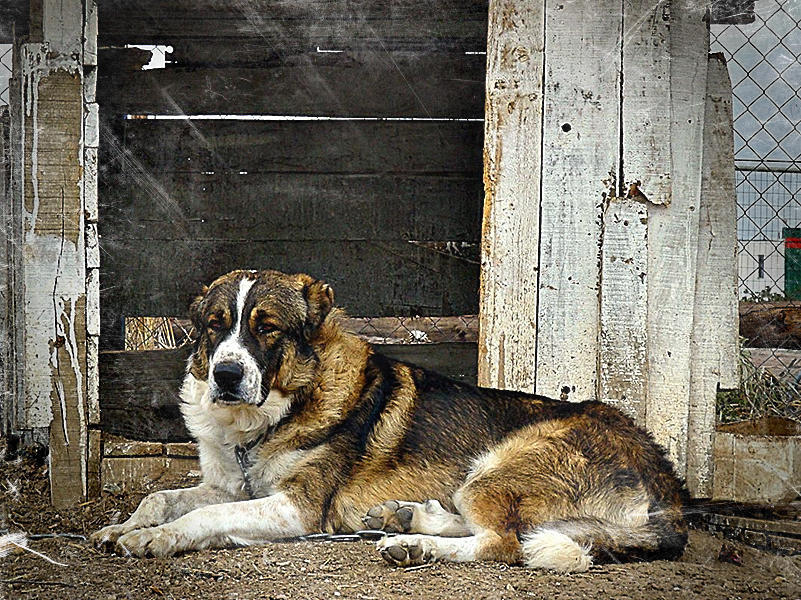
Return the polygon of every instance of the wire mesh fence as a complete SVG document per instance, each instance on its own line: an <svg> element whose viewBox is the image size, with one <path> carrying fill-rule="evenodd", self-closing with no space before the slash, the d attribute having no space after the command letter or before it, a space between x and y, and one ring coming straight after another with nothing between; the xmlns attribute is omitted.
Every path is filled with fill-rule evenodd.
<svg viewBox="0 0 801 600"><path fill-rule="evenodd" d="M801 0L761 0L756 3L756 21L748 25L712 26L712 52L724 52L732 81L736 175L740 329L743 340L741 390L723 395L719 408L719 419L727 421L773 414L801 420L801 224L801 59Z"/></svg>
<svg viewBox="0 0 801 600"><path fill-rule="evenodd" d="M8 85L12 70L12 45L8 44L0 44L0 106L7 106L9 89Z"/></svg>

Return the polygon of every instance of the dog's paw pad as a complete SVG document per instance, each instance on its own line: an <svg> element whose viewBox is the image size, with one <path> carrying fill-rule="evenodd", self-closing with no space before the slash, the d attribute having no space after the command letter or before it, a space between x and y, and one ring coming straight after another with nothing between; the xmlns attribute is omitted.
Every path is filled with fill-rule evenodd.
<svg viewBox="0 0 801 600"><path fill-rule="evenodd" d="M363 523L370 529L382 530L391 533L401 533L410 531L414 514L414 508L407 504L402 505L397 501L391 500L380 505L372 507L362 519Z"/></svg>
<svg viewBox="0 0 801 600"><path fill-rule="evenodd" d="M378 545L379 552L386 562L392 565L405 567L410 566L415 566L432 562L435 560L435 554L432 549L426 547L422 540L418 541L395 541L388 539Z"/></svg>

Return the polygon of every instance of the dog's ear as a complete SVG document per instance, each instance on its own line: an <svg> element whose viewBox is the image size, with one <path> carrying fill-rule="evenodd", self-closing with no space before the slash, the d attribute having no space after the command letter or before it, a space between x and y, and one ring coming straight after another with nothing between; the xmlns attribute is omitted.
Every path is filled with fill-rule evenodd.
<svg viewBox="0 0 801 600"><path fill-rule="evenodd" d="M208 286L204 285L200 294L194 299L189 308L189 316L197 334L203 331L204 325L202 319L202 304L209 290Z"/></svg>
<svg viewBox="0 0 801 600"><path fill-rule="evenodd" d="M308 277L305 281L303 290L303 294L307 304L307 322L305 328L306 336L310 337L323 322L328 315L333 306L334 296L332 288L327 284L321 281Z"/></svg>

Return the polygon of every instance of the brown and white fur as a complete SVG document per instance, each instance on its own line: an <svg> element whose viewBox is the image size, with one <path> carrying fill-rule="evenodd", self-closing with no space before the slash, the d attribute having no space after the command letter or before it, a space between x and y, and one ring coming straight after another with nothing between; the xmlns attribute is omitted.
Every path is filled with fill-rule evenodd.
<svg viewBox="0 0 801 600"><path fill-rule="evenodd" d="M306 275L288 275L272 271L235 271L216 280L193 304L191 313L198 336L181 392L183 416L199 446L203 483L195 488L157 492L147 497L126 522L97 531L91 538L127 554L163 556L194 549L255 544L317 532L349 532L367 527L403 534L378 541L378 550L389 563L407 566L435 560L497 560L566 572L586 570L593 561L676 557L682 553L688 534L682 512L683 490L664 454L648 435L618 411L599 402L569 403L520 393L477 388L380 355L370 345L344 330L329 286ZM248 449L244 476L236 457L236 447Z"/></svg>

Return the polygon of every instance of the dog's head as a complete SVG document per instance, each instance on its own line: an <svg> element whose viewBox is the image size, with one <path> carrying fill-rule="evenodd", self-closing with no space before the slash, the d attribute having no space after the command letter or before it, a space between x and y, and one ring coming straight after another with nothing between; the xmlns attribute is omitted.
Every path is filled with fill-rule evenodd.
<svg viewBox="0 0 801 600"><path fill-rule="evenodd" d="M234 271L215 280L190 306L190 315L197 334L194 352L190 362L190 372L196 379L207 382L211 401L220 405L263 405L272 389L287 394L312 383L318 359L312 346L333 304L333 292L329 286L304 274L290 275L274 271Z"/></svg>

